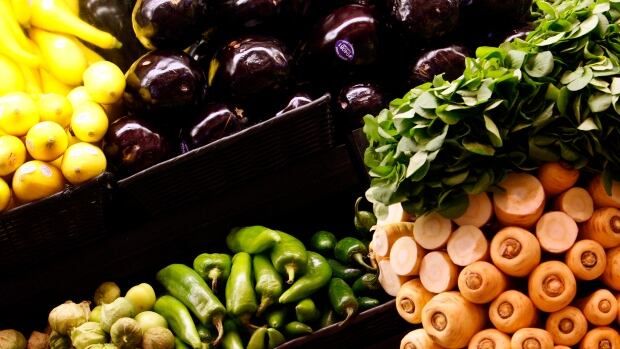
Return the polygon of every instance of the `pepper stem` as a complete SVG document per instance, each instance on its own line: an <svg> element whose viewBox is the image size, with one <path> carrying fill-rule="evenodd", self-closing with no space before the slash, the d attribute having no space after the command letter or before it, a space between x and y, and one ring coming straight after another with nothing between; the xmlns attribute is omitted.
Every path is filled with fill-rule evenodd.
<svg viewBox="0 0 620 349"><path fill-rule="evenodd" d="M211 279L211 288L215 294L217 291L218 280L221 274L221 270L218 268L214 268L210 270L208 274L208 278Z"/></svg>
<svg viewBox="0 0 620 349"><path fill-rule="evenodd" d="M289 284L289 285L293 283L295 278L295 273L296 269L295 265L291 264L287 264L285 267L286 272L288 276L287 284Z"/></svg>
<svg viewBox="0 0 620 349"><path fill-rule="evenodd" d="M356 314L356 308L354 307L347 307L346 310L346 317L339 325L339 327L343 327L349 324L349 322L353 319L355 314Z"/></svg>
<svg viewBox="0 0 620 349"><path fill-rule="evenodd" d="M218 333L218 335L214 341L213 342L213 346L217 347L220 343L224 335L223 320L224 315L223 314L219 314L214 316L213 315L212 322L214 326L215 326Z"/></svg>
<svg viewBox="0 0 620 349"><path fill-rule="evenodd" d="M274 303L274 300L270 297L266 295L263 295L261 298L261 302L258 308L257 312L257 316L261 316L262 314L266 309L268 307Z"/></svg>
<svg viewBox="0 0 620 349"><path fill-rule="evenodd" d="M364 260L364 256L360 253L356 253L353 255L353 259L359 264L370 270L375 270L377 269L372 266L367 264Z"/></svg>

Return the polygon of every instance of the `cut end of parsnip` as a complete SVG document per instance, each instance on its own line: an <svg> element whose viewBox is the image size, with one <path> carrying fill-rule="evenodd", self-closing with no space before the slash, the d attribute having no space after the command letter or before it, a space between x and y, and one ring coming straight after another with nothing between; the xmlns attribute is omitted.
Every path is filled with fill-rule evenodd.
<svg viewBox="0 0 620 349"><path fill-rule="evenodd" d="M594 210L594 204L591 196L584 188L574 187L561 194L556 200L554 204L555 209L565 213L578 223L584 222L591 218Z"/></svg>
<svg viewBox="0 0 620 349"><path fill-rule="evenodd" d="M469 344L468 349L489 349L510 348L510 337L496 329L487 329L477 333L477 334L472 337Z"/></svg>
<svg viewBox="0 0 620 349"><path fill-rule="evenodd" d="M439 251L427 253L422 260L420 268L420 279L424 287L429 291L435 293L439 293L451 290L457 285L458 275L458 268L450 259L447 253Z"/></svg>
<svg viewBox="0 0 620 349"><path fill-rule="evenodd" d="M465 213L460 217L453 220L458 226L472 225L479 228L488 223L492 217L493 213L493 206L487 193L483 192L475 195L468 195L469 204Z"/></svg>
<svg viewBox="0 0 620 349"><path fill-rule="evenodd" d="M390 262L388 258L378 261L379 275L378 280L385 292L391 296L396 297L399 291L403 284L407 282L411 278L404 276L400 276L395 273L391 266Z"/></svg>
<svg viewBox="0 0 620 349"><path fill-rule="evenodd" d="M464 225L455 230L451 235L447 243L447 252L454 264L461 266L466 266L470 264L483 259L487 256L488 250L488 242L482 231L478 228L472 225Z"/></svg>
<svg viewBox="0 0 620 349"><path fill-rule="evenodd" d="M405 222L412 222L414 219L410 214L405 211L400 203L396 203L388 206L388 212L387 216L383 219L379 219L377 222L377 226L386 225L394 223Z"/></svg>
<svg viewBox="0 0 620 349"><path fill-rule="evenodd" d="M380 257L388 257L393 244L401 237L413 237L414 223L408 222L400 222L398 223L393 223L385 225L377 225L375 232L374 230L372 243L375 254Z"/></svg>
<svg viewBox="0 0 620 349"><path fill-rule="evenodd" d="M493 194L494 209L498 220L504 225L509 226L509 225L527 228L533 226L542 214L544 209L545 199L545 193L542 185L536 177L526 173L510 173L499 185L505 191Z"/></svg>
<svg viewBox="0 0 620 349"><path fill-rule="evenodd" d="M395 273L404 276L410 276L417 275L419 272L421 261L424 255L424 251L415 241L412 237L406 236L398 239L392 246L390 254L390 263Z"/></svg>
<svg viewBox="0 0 620 349"><path fill-rule="evenodd" d="M592 197L595 207L599 208L602 207L609 207L620 208L620 182L612 181L612 185L611 196L606 191L601 176L597 176L593 178L588 187L588 191Z"/></svg>
<svg viewBox="0 0 620 349"><path fill-rule="evenodd" d="M431 213L418 218L414 225L413 232L415 241L423 248L429 250L435 250L445 246L452 232L452 222L446 218L437 213Z"/></svg>
<svg viewBox="0 0 620 349"><path fill-rule="evenodd" d="M565 213L560 211L553 211L544 214L539 220L536 225L536 235L542 248L546 251L552 253L562 253L568 251L574 244L577 238L578 232L578 227L575 221Z"/></svg>

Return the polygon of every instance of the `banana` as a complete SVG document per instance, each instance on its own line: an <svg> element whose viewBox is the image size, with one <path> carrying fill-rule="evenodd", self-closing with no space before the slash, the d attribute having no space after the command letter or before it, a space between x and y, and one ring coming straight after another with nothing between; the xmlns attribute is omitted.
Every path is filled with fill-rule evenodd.
<svg viewBox="0 0 620 349"><path fill-rule="evenodd" d="M105 49L118 48L122 47L122 43L109 33L102 31L81 20L78 16L71 12L64 0L31 0L31 24L36 27L50 31L74 35L79 38L94 45Z"/></svg>
<svg viewBox="0 0 620 349"><path fill-rule="evenodd" d="M41 63L39 56L35 53L21 46L14 34L13 24L18 24L10 20L4 11L0 8L0 52L31 67L38 67Z"/></svg>
<svg viewBox="0 0 620 349"><path fill-rule="evenodd" d="M30 21L31 13L29 0L10 0L13 11L18 22L24 27L30 27Z"/></svg>
<svg viewBox="0 0 620 349"><path fill-rule="evenodd" d="M79 40L76 40L86 59L89 66L94 63L101 61L102 61L106 60L98 54L98 53L91 49Z"/></svg>
<svg viewBox="0 0 620 349"><path fill-rule="evenodd" d="M39 47L46 70L54 76L54 77L65 85L74 86L81 84L82 80L82 76L88 65L85 55L79 45L78 40L73 37L61 34L53 33L43 30L35 28L31 28L29 32L32 39Z"/></svg>
<svg viewBox="0 0 620 349"><path fill-rule="evenodd" d="M39 69L29 67L23 64L18 64L25 81L25 92L26 92L32 95L37 95L43 92L42 87L41 78L40 74Z"/></svg>
<svg viewBox="0 0 620 349"><path fill-rule="evenodd" d="M66 85L59 81L51 74L44 69L40 69L41 81L42 87L44 93L53 93L62 95L67 96L72 89L72 87Z"/></svg>
<svg viewBox="0 0 620 349"><path fill-rule="evenodd" d="M78 15L79 15L79 0L64 0L65 3L67 7L73 14Z"/></svg>
<svg viewBox="0 0 620 349"><path fill-rule="evenodd" d="M2 77L2 82L0 85L0 96L10 92L25 91L25 79L17 64L9 58L5 56L0 54L0 77Z"/></svg>
<svg viewBox="0 0 620 349"><path fill-rule="evenodd" d="M31 44L28 39L21 27L16 17L11 4L8 0L0 0L0 18L5 21L6 25L11 31L13 37L22 48L26 50L36 54L35 48Z"/></svg>

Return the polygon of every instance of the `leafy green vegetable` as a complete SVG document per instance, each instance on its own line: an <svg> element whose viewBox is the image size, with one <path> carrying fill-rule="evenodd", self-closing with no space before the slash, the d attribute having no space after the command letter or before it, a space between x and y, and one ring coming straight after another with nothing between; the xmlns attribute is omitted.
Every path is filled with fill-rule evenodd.
<svg viewBox="0 0 620 349"><path fill-rule="evenodd" d="M416 87L375 116L366 115L364 130L370 144L364 157L372 180L365 197L374 204L377 216L387 212L386 205L402 202L406 210L415 215L437 211L451 218L460 214L467 208L467 195L493 189L508 171L535 169L541 162L561 160L591 172L603 172L612 177L620 172L620 155L616 151L620 144L620 0L536 0L532 9L536 27L524 40L516 39L499 47L479 47L474 58L467 58L463 75L452 82L438 75L433 81Z"/></svg>

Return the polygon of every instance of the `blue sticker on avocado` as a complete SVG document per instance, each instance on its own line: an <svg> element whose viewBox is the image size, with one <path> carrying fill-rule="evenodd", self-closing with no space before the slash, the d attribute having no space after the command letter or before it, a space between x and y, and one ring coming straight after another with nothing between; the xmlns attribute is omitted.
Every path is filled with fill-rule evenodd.
<svg viewBox="0 0 620 349"><path fill-rule="evenodd" d="M353 61L355 53L353 45L349 42L345 40L337 40L335 46L335 50L338 57L343 60L348 62Z"/></svg>

